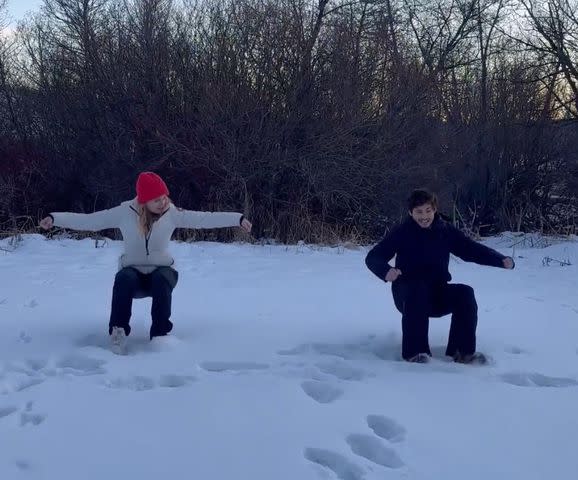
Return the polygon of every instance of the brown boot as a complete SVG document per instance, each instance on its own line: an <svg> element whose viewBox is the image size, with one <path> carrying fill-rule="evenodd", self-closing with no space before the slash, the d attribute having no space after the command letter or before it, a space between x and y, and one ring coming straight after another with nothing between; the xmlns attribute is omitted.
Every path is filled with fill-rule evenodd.
<svg viewBox="0 0 578 480"><path fill-rule="evenodd" d="M483 353L477 352L472 354L468 354L462 355L459 351L453 356L455 363L484 365L488 363L487 357Z"/></svg>

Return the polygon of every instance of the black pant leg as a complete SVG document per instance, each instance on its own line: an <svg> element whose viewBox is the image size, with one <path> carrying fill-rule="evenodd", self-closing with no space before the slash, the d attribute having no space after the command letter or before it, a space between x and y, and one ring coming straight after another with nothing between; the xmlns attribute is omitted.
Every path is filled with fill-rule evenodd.
<svg viewBox="0 0 578 480"><path fill-rule="evenodd" d="M473 288L467 285L461 284L446 284L441 287L439 292L434 297L434 307L435 313L440 315L450 313L452 314L450 329L446 351L446 355L453 357L458 351L464 355L473 354L476 350L476 333L478 317L478 308Z"/></svg>
<svg viewBox="0 0 578 480"><path fill-rule="evenodd" d="M418 280L401 280L401 278L392 283L392 291L394 300L396 307L402 314L402 356L406 361L420 353L432 354L429 345L429 319L431 307L432 286L426 282Z"/></svg>
<svg viewBox="0 0 578 480"><path fill-rule="evenodd" d="M172 292L178 281L178 272L170 267L159 267L150 274L149 273L150 291L152 298L152 303L151 312L152 322L150 330L150 338L165 335L171 331L174 325L170 322L172 299Z"/></svg>
<svg viewBox="0 0 578 480"><path fill-rule="evenodd" d="M142 283L142 275L135 269L130 267L126 267L117 272L114 282L113 288L111 310L109 324L109 334L111 334L114 326L124 328L126 335L130 334L131 328L129 324L132 312L132 305L134 293L138 290Z"/></svg>

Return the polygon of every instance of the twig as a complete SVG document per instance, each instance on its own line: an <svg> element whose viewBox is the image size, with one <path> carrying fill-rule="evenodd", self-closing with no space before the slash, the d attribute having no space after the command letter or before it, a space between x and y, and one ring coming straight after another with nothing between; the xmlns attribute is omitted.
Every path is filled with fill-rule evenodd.
<svg viewBox="0 0 578 480"><path fill-rule="evenodd" d="M543 260L543 266L550 266L550 264L554 262L560 265L561 266L571 266L571 264L569 260L565 260L563 261L551 258L552 257L545 257Z"/></svg>

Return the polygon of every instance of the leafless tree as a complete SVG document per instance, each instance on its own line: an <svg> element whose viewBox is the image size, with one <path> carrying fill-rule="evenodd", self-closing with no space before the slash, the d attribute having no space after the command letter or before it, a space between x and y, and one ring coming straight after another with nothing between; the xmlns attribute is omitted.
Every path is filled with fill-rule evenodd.
<svg viewBox="0 0 578 480"><path fill-rule="evenodd" d="M511 228L556 231L576 224L576 128L573 122L578 112L576 90L577 17L575 0L52 0L45 0L41 13L27 19L12 37L0 39L0 221L35 216L52 209L91 210L108 207L133 194L134 179L140 170L156 170L168 179L175 202L189 208L240 209L255 219L255 235L289 241L335 241L346 238L371 240L405 213L405 197L410 189L425 185L440 192L445 210L457 223L482 232ZM202 238L231 238L221 231L206 233Z"/></svg>

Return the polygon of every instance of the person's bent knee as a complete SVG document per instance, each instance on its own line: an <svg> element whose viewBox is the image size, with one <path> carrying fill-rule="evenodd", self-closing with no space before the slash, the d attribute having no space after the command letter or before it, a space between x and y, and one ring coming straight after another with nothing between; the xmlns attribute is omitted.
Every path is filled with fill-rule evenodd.
<svg viewBox="0 0 578 480"><path fill-rule="evenodd" d="M124 267L116 273L115 278L115 284L131 284L135 283L138 279L138 275L136 271L131 267Z"/></svg>
<svg viewBox="0 0 578 480"><path fill-rule="evenodd" d="M472 308L477 308L477 303L474 290L471 286L467 285L459 284L461 285L457 285L458 290L456 295L458 303L462 305L471 307Z"/></svg>
<svg viewBox="0 0 578 480"><path fill-rule="evenodd" d="M406 289L406 296L407 302L413 302L428 299L431 294L431 287L426 281L418 280L407 282Z"/></svg>
<svg viewBox="0 0 578 480"><path fill-rule="evenodd" d="M459 288L459 294L462 298L470 300L475 300L475 292L473 288L471 286L463 284L459 284L457 287Z"/></svg>
<svg viewBox="0 0 578 480"><path fill-rule="evenodd" d="M392 286L392 291L395 305L398 311L403 314L413 310L419 310L425 305L429 303L431 293L431 289L427 282L420 280L411 280L411 281L397 279Z"/></svg>
<svg viewBox="0 0 578 480"><path fill-rule="evenodd" d="M166 284L171 288L175 287L178 281L178 272L171 267L166 266L162 266L155 269L151 274L151 284L154 286L162 286Z"/></svg>

